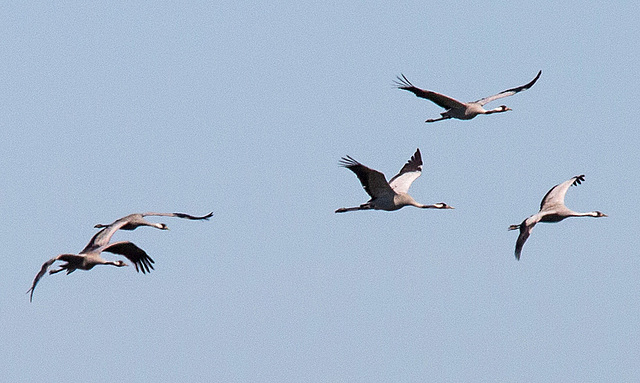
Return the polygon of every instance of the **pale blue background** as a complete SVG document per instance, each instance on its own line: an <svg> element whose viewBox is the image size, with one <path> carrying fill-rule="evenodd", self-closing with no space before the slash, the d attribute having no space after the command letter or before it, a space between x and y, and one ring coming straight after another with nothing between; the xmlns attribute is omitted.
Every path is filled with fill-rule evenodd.
<svg viewBox="0 0 640 383"><path fill-rule="evenodd" d="M628 1L590 2L394 2L348 1L303 4L297 1L234 2L5 2L0 7L0 240L3 246L0 274L0 377L5 381L89 382L463 382L632 382L640 380L640 264L638 254L638 74L640 70L640 4ZM209 223L157 218L171 227L169 233L147 228L116 234L115 240L130 239L156 259L156 270L147 275L110 267L44 277L30 303L25 293L43 262L56 254L81 250L95 231L92 225L147 210L215 214ZM368 199L354 175L336 164L346 154L392 177L418 147L423 152L424 172L410 191L420 203L448 202L457 209L440 211L406 208L397 212L332 213L337 207L354 206ZM541 68L544 74L531 90L487 106L509 105L514 111L465 121L423 122L440 114L440 107L391 86L396 75L403 73L415 84L468 102L530 81ZM536 212L544 193L555 184L584 172L587 182L569 191L566 205L578 211L602 210L609 218L570 219L557 225L537 225L518 262L512 257L516 236L506 228Z"/></svg>

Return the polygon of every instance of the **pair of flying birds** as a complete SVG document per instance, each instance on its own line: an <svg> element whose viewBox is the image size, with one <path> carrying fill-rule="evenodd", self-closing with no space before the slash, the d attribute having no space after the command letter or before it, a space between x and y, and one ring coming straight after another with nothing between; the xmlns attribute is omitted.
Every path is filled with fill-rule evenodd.
<svg viewBox="0 0 640 383"><path fill-rule="evenodd" d="M131 214L119 219L108 225L102 224L95 225L100 231L94 235L84 249L77 254L61 254L45 262L36 276L31 287L28 292L32 301L34 289L39 281L56 261L66 262L57 269L49 271L51 275L65 270L69 274L78 269L83 270L89 270L98 265L112 265L118 267L128 266L123 260L111 261L103 259L100 254L106 252L122 255L131 261L138 272L146 273L153 269L153 259L143 250L130 241L109 242L117 230L134 230L141 226L148 226L163 230L169 230L165 223L153 223L144 219L145 216L159 216L174 217L195 220L207 220L211 217L212 213L202 216L194 216L182 213L161 213L149 212Z"/></svg>
<svg viewBox="0 0 640 383"><path fill-rule="evenodd" d="M343 208L337 209L336 213L360 210L379 210L394 211L406 206L413 206L421 208L448 209L454 208L443 202L430 205L419 204L408 194L408 190L411 185L421 174L423 164L420 151L418 148L415 153L396 175L388 182L381 172L368 168L349 156L343 157L339 164L354 172L357 176L366 192L370 195L371 199L367 202L356 207ZM540 78L541 70L535 78L527 84L506 90L494 95L471 102L464 103L439 93L415 87L404 75L397 78L396 84L398 88L412 92L418 97L427 99L446 109L438 119L429 119L425 122L433 122L453 118L464 120L469 120L480 114L490 114L512 110L504 105L490 110L485 110L483 106L492 101L515 94L530 88ZM587 216L596 217L606 217L607 215L598 211L583 213L574 212L566 207L564 203L565 196L570 186L580 184L584 179L584 175L579 175L553 187L542 200L539 212L527 218L520 225L510 225L509 230L519 229L520 233L516 243L515 253L516 259L520 259L522 248L533 228L538 222L559 222L566 218Z"/></svg>

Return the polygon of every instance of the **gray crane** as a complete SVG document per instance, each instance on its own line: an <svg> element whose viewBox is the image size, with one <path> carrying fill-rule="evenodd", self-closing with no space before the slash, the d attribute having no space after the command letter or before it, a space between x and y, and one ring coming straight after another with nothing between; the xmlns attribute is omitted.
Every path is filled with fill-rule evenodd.
<svg viewBox="0 0 640 383"><path fill-rule="evenodd" d="M343 157L339 164L355 173L360 181L365 191L370 195L371 199L367 202L357 207L343 208L337 209L334 213L339 213L351 211L372 209L379 210L393 211L409 205L421 208L452 209L454 208L442 202L431 205L424 205L417 202L407 193L410 186L421 174L423 164L420 151L418 148L415 153L396 175L388 182L383 173L369 168L363 165L349 156Z"/></svg>
<svg viewBox="0 0 640 383"><path fill-rule="evenodd" d="M84 249L77 254L61 254L45 262L36 276L31 287L26 293L30 293L30 302L32 299L34 290L39 281L46 273L49 268L57 261L61 261L66 262L57 269L49 271L50 275L66 270L67 275L77 270L90 270L97 265L112 265L118 267L129 266L121 260L113 261L109 261L102 258L100 254L106 251L114 254L123 255L133 263L137 271L148 272L153 268L153 259L148 256L145 251L141 249L131 242L127 241L121 241L112 243L108 243L116 231L123 228L127 223L127 221L122 221L103 228L94 235Z"/></svg>
<svg viewBox="0 0 640 383"><path fill-rule="evenodd" d="M182 213L169 213L148 212L144 213L134 213L121 218L108 225L102 224L98 224L93 227L98 228L103 228L111 226L123 221L126 224L119 228L122 230L134 230L138 227L143 226L148 226L157 228L163 230L168 230L167 224L161 223L153 223L145 220L143 217L148 216L158 216L175 217L192 220L208 220L213 214L212 212L203 216L194 216Z"/></svg>
<svg viewBox="0 0 640 383"><path fill-rule="evenodd" d="M520 225L510 225L508 230L520 230L519 236L516 242L515 253L516 259L519 260L523 246L530 234L534 226L539 222L551 222L549 223L559 222L569 217L607 217L607 215L599 211L594 211L582 213L573 211L567 208L564 202L566 194L571 185L576 186L580 184L584 181L584 175L578 175L560 184L556 185L546 193L541 203L539 212L527 218Z"/></svg>
<svg viewBox="0 0 640 383"><path fill-rule="evenodd" d="M415 87L404 75L398 76L395 84L398 88L412 92L418 97L429 100L446 110L441 113L441 117L436 119L427 119L425 122L429 123L452 118L463 120L469 120L480 114L490 114L504 112L513 110L504 105L498 107L490 110L486 110L482 107L488 103L495 100L513 95L517 93L528 89L533 86L543 72L540 70L534 79L530 82L524 85L506 90L494 95L483 98L476 101L465 103L439 93Z"/></svg>

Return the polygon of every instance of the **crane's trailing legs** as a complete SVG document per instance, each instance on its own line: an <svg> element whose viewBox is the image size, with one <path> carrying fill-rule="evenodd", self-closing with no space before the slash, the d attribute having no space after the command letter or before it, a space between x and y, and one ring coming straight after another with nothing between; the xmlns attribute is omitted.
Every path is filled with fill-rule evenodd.
<svg viewBox="0 0 640 383"><path fill-rule="evenodd" d="M357 207L344 208L340 208L335 211L335 213L340 213L352 211L365 210L373 209L373 207L371 205L367 204L363 204Z"/></svg>
<svg viewBox="0 0 640 383"><path fill-rule="evenodd" d="M439 121L444 120L452 118L448 116L442 116L442 117L435 119L428 119L424 122L429 123L430 123Z"/></svg>

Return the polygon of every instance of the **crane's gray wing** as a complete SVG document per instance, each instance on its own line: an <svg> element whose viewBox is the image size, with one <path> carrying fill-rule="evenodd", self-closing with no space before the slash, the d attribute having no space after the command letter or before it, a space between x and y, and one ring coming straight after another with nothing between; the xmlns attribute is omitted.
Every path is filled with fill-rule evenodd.
<svg viewBox="0 0 640 383"><path fill-rule="evenodd" d="M551 188L543 198L540 205L540 211L545 210L559 206L564 206L565 196L571 185L575 186L581 184L582 181L584 181L584 175L575 176L568 180Z"/></svg>
<svg viewBox="0 0 640 383"><path fill-rule="evenodd" d="M94 235L89 242L85 247L79 254L85 254L94 250L100 247L107 245L114 234L118 230L124 226L129 222L124 219L119 219L113 223L103 228Z"/></svg>
<svg viewBox="0 0 640 383"><path fill-rule="evenodd" d="M524 85L506 90L499 93L498 94L483 98L474 102L481 105L484 105L492 101L505 97L511 96L517 93L528 89L534 85L541 75L542 71L540 70L534 79L530 82Z"/></svg>
<svg viewBox="0 0 640 383"><path fill-rule="evenodd" d="M32 301L33 293L36 286L41 278L45 275L48 270L53 264L55 261L59 260L59 259L61 255L52 258L44 263L43 264L40 270L35 277L31 287L26 293L30 293L30 302Z"/></svg>
<svg viewBox="0 0 640 383"><path fill-rule="evenodd" d="M175 217L187 219L192 220L208 220L213 214L213 212L208 213L207 215L201 216L193 216L188 214L182 213L164 213L152 212L148 212L146 213L142 213L142 216L160 216Z"/></svg>
<svg viewBox="0 0 640 383"><path fill-rule="evenodd" d="M519 227L520 231L517 241L516 240L515 255L516 259L519 260L521 255L522 249L526 241L530 235L533 226L527 226L526 224L526 220L521 223L520 228Z"/></svg>
<svg viewBox="0 0 640 383"><path fill-rule="evenodd" d="M383 173L369 168L363 165L349 156L347 156L342 158L339 164L344 167L347 168L355 173L360 181L365 191L373 198L378 197L387 193L393 193L393 192Z"/></svg>
<svg viewBox="0 0 640 383"><path fill-rule="evenodd" d="M151 266L154 262L152 258L148 256L146 252L131 242L127 241L119 241L106 246L101 250L108 252L125 256L128 259L134 264L137 272L143 271L143 274L149 272L155 267Z"/></svg>
<svg viewBox="0 0 640 383"><path fill-rule="evenodd" d="M457 100L439 93L427 90L421 89L416 87L402 74L400 75L403 77L397 76L395 83L397 88L409 91L413 93L418 97L423 98L429 100L433 102L439 106L446 109L459 108L466 108L465 104Z"/></svg>
<svg viewBox="0 0 640 383"><path fill-rule="evenodd" d="M392 178L389 182L390 187L397 193L407 193L412 183L421 175L423 162L422 161L420 150L418 148L415 153L402 168L399 173Z"/></svg>

